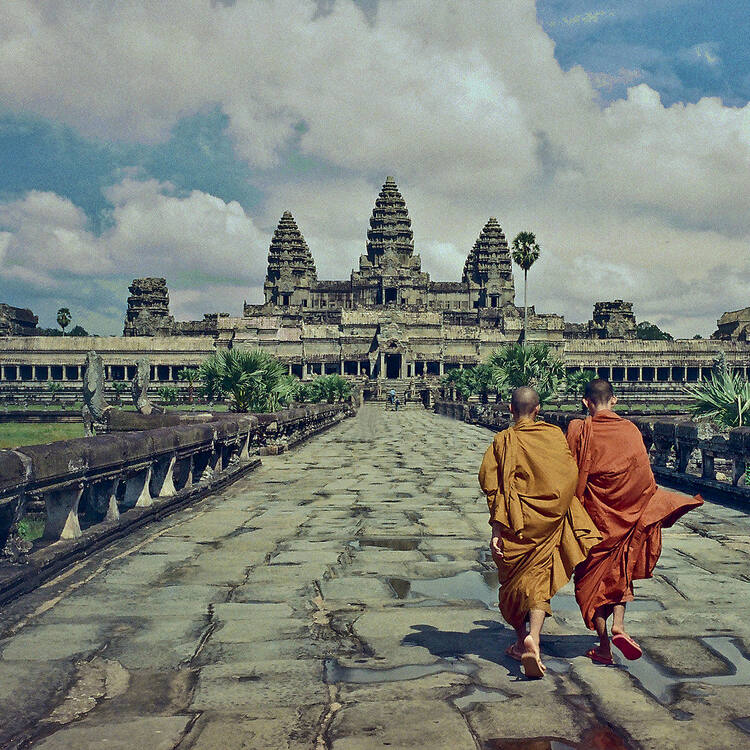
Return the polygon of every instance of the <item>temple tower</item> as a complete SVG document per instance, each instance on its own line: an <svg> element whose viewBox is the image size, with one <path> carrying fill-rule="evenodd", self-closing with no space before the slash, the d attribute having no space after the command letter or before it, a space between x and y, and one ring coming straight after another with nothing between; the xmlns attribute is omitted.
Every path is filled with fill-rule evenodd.
<svg viewBox="0 0 750 750"><path fill-rule="evenodd" d="M512 262L506 237L496 218L491 217L482 230L467 258L464 267L462 280L468 287L471 305L476 308L500 308L514 303L515 293L512 271Z"/></svg>
<svg viewBox="0 0 750 750"><path fill-rule="evenodd" d="M376 200L370 220L370 228L367 233L367 258L374 267L381 266L386 255L390 253L396 254L401 265L412 267L411 261L413 257L414 243L410 220L405 201L398 189L393 177L388 176Z"/></svg>
<svg viewBox="0 0 750 750"><path fill-rule="evenodd" d="M310 306L310 288L317 279L316 267L311 253L290 211L284 211L269 246L267 275L264 286L266 304L285 306L294 305Z"/></svg>
<svg viewBox="0 0 750 750"><path fill-rule="evenodd" d="M353 298L358 304L375 305L423 305L427 299L428 275L421 273L421 260L419 255L414 253L414 240L406 203L393 178L388 176L376 200L369 222L370 227L367 233L367 254L360 256L360 271L352 273Z"/></svg>
<svg viewBox="0 0 750 750"><path fill-rule="evenodd" d="M134 279L129 287L131 294L127 300L127 308L123 336L163 336L172 335L175 330L175 321L169 311L169 295L165 277L146 277Z"/></svg>

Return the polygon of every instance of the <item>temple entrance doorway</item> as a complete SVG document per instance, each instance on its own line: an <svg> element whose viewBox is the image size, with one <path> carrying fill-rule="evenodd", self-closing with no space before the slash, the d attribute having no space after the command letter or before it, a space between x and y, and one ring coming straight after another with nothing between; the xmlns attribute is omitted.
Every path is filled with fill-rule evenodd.
<svg viewBox="0 0 750 750"><path fill-rule="evenodd" d="M386 379L398 379L400 376L402 360L402 354L386 354L385 359Z"/></svg>

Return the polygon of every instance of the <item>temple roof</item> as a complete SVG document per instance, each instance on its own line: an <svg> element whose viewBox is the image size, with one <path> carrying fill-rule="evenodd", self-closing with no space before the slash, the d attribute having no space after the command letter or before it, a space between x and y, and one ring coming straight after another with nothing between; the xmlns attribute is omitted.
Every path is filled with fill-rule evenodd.
<svg viewBox="0 0 750 750"><path fill-rule="evenodd" d="M405 201L399 191L393 177L388 176L376 200L370 220L370 228L367 234L367 257L375 266L380 265L379 260L388 250L392 250L403 260L412 256L414 248L413 235Z"/></svg>
<svg viewBox="0 0 750 750"><path fill-rule="evenodd" d="M496 218L491 217L485 225L468 256L463 271L463 283L472 282L484 286L488 280L501 280L512 285L512 263L506 238Z"/></svg>
<svg viewBox="0 0 750 750"><path fill-rule="evenodd" d="M269 246L267 280L276 281L284 270L296 276L308 275L316 279L316 269L313 257L290 211L284 211Z"/></svg>

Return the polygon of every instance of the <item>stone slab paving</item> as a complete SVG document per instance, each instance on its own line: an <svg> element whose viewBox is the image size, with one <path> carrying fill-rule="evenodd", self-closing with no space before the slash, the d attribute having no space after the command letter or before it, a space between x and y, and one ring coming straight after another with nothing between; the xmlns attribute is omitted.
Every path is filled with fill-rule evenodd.
<svg viewBox="0 0 750 750"><path fill-rule="evenodd" d="M218 495L117 543L7 608L0 618L0 746L12 748L100 748L358 750L424 748L431 750L617 748L737 748L750 746L750 515L718 505L706 505L665 534L663 556L655 578L637 586L638 602L629 609L630 628L646 649L642 661L610 667L593 666L582 654L593 640L582 624L569 586L555 599L542 644L549 671L544 681L526 681L503 652L513 638L496 609L496 577L486 551L489 531L486 504L476 485L476 471L491 432L417 410L390 412L369 405L353 418L289 454L265 458L261 468Z"/></svg>

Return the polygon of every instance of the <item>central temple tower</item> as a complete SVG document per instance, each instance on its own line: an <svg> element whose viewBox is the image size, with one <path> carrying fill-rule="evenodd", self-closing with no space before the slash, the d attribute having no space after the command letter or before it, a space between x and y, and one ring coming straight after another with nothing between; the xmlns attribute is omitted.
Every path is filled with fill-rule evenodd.
<svg viewBox="0 0 750 750"><path fill-rule="evenodd" d="M421 257L414 254L414 240L406 204L393 178L388 176L377 198L369 221L370 227L367 233L367 254L360 256L360 269L352 273L352 290L355 303L367 305L385 305L394 304L403 306L426 305L430 277L421 271Z"/></svg>

